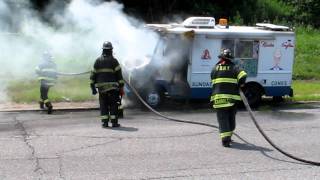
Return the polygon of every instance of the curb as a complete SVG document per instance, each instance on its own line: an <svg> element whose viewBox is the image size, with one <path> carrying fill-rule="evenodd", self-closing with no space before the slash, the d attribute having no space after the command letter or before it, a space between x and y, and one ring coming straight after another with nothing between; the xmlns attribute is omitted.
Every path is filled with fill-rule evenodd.
<svg viewBox="0 0 320 180"><path fill-rule="evenodd" d="M58 111L88 111L99 110L99 108L97 107L92 108L88 108L84 107L85 108L80 107L80 108L75 107L73 108L59 108L53 109L53 112ZM0 112L10 112L8 113L13 112L38 112L47 111L44 109L45 110L39 109L9 109L7 110L0 110Z"/></svg>
<svg viewBox="0 0 320 180"><path fill-rule="evenodd" d="M99 110L99 107L79 107L73 106L75 107L54 107L53 111L88 111ZM44 110L32 107L30 108L31 107L24 109L20 108L16 108L0 109L0 112L36 112L40 112L45 111L47 110ZM281 106L285 104L286 105L290 106L291 105L304 105L311 104L309 105L318 104L320 105L320 101L297 101L293 102L294 101L290 102L279 103L279 107L276 107L281 109ZM128 109L131 109L133 107L128 107Z"/></svg>

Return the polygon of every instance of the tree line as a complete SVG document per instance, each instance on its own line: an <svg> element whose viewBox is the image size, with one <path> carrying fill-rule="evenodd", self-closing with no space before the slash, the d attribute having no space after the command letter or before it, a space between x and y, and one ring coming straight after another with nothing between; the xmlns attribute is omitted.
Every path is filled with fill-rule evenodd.
<svg viewBox="0 0 320 180"><path fill-rule="evenodd" d="M222 18L227 18L231 24L252 25L259 22L267 22L293 26L303 25L304 26L311 26L316 28L320 28L320 0L236 0L115 0L125 5L124 6L124 10L126 13L142 19L148 23L166 23L174 21L182 20L190 16L211 16L217 19ZM44 11L47 5L55 1L64 2L66 4L73 0L30 0L38 11ZM88 0L91 1L114 1L112 0Z"/></svg>
<svg viewBox="0 0 320 180"><path fill-rule="evenodd" d="M226 18L233 24L238 24L251 25L260 22L266 22L282 24L294 26L299 25L309 25L318 28L320 27L320 0L243 0L241 1L235 0L159 0L117 0L124 4L125 10L128 14L132 14L141 18L148 22L164 22L178 18L185 18L191 16L212 16L217 19L222 18Z"/></svg>

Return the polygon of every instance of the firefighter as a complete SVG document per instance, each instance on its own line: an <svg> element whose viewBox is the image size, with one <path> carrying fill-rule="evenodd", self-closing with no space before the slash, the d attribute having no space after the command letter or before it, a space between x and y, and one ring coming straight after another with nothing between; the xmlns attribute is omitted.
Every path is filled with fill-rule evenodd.
<svg viewBox="0 0 320 180"><path fill-rule="evenodd" d="M223 147L230 147L231 137L236 126L235 117L237 109L236 105L241 99L239 93L239 88L244 86L247 76L246 72L242 70L232 62L233 57L230 49L224 49L218 57L220 58L219 62L215 65L211 72L212 88L212 95L210 100L212 104L214 109L216 109L220 135L222 142Z"/></svg>
<svg viewBox="0 0 320 180"><path fill-rule="evenodd" d="M113 56L113 47L111 42L104 42L102 49L102 54L95 62L90 76L91 82L90 87L91 85L92 93L93 95L97 94L96 88L98 88L99 95L100 111L101 119L102 123L102 127L107 128L109 121L111 121L113 127L120 127L120 124L118 122L118 110L119 94L121 95L125 94L123 92L124 80L123 80L121 68L118 61Z"/></svg>
<svg viewBox="0 0 320 180"><path fill-rule="evenodd" d="M47 51L43 53L42 57L42 61L36 68L36 73L40 82L40 100L39 102L41 110L42 108L43 110L45 105L47 108L47 113L51 115L53 107L48 97L48 94L50 87L54 86L56 82L58 76L57 75L57 67L53 59L52 55L48 52Z"/></svg>

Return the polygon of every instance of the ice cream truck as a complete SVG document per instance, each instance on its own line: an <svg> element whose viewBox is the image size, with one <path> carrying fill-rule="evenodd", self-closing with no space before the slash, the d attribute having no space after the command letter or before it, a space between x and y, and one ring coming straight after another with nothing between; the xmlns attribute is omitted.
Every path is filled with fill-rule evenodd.
<svg viewBox="0 0 320 180"><path fill-rule="evenodd" d="M283 96L293 96L292 83L292 75L294 59L295 34L289 27L265 23L259 23L254 26L229 26L226 19L220 19L218 24L213 17L190 17L180 24L149 24L146 26L160 33L160 39L149 62L131 72L129 76L130 83L138 89L138 90L150 106L157 107L167 98L180 99L209 99L211 92L211 81L210 74L212 69L218 61L218 56L222 50L227 48L231 50L234 57L234 63L238 65L246 71L248 75L245 87L244 92L249 102L252 106L258 106L263 96L268 96L272 97L276 100L281 100Z"/></svg>

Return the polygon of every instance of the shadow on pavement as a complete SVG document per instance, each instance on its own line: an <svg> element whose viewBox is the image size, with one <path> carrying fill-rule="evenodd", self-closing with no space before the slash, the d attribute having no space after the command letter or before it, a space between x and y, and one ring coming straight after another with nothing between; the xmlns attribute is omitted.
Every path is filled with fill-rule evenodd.
<svg viewBox="0 0 320 180"><path fill-rule="evenodd" d="M274 151L271 149L267 148L251 144L246 143L232 142L231 144L231 148L237 149L240 150L244 150L259 151L267 152Z"/></svg>
<svg viewBox="0 0 320 180"><path fill-rule="evenodd" d="M249 150L260 151L264 156L274 160L277 161L289 163L305 165L310 165L296 161L281 159L274 157L273 157L267 153L273 151L276 149L271 149L259 146L253 145L255 144L250 143L241 137L240 135L236 134L234 135L240 139L240 140L244 142L245 143L232 142L232 144L231 148L242 150ZM282 156L285 157L287 156Z"/></svg>
<svg viewBox="0 0 320 180"><path fill-rule="evenodd" d="M138 128L132 127L126 127L122 126L117 128L112 128L110 127L106 129L109 129L118 131L122 131L133 132L138 131Z"/></svg>

